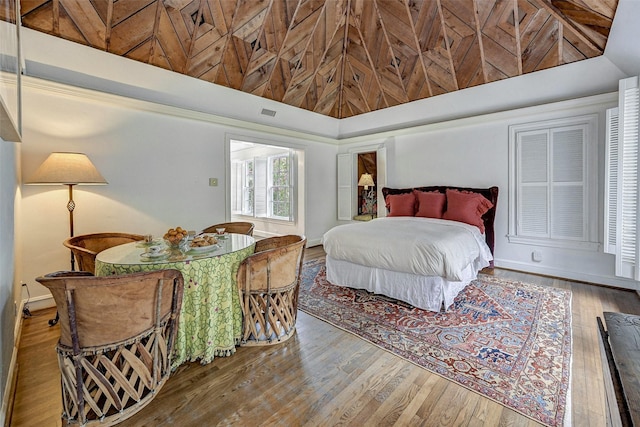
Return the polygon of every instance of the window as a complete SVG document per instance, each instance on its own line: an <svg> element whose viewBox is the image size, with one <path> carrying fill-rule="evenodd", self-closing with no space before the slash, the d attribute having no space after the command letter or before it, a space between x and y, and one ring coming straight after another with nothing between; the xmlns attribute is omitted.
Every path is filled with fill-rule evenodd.
<svg viewBox="0 0 640 427"><path fill-rule="evenodd" d="M597 171L594 165L596 153L597 115L591 115L510 126L510 177L510 208L509 241L536 245L597 249L596 230L590 219L597 217L596 194L597 189L593 177Z"/></svg>
<svg viewBox="0 0 640 427"><path fill-rule="evenodd" d="M232 160L232 167L231 186L232 214L250 216L257 218L268 218L293 222L295 218L294 189L295 151L278 147L260 146L248 154L249 158L242 160ZM273 154L265 154L269 151Z"/></svg>
<svg viewBox="0 0 640 427"><path fill-rule="evenodd" d="M615 255L615 275L640 281L640 231L638 226L640 191L638 182L640 147L639 141L640 119L640 92L638 76L619 81L619 107L607 111L607 129L605 203L605 252Z"/></svg>
<svg viewBox="0 0 640 427"><path fill-rule="evenodd" d="M285 155L275 156L269 158L269 183L268 181L269 196L268 200L269 206L269 217L287 220L291 219L291 177L290 168L291 160L289 154Z"/></svg>

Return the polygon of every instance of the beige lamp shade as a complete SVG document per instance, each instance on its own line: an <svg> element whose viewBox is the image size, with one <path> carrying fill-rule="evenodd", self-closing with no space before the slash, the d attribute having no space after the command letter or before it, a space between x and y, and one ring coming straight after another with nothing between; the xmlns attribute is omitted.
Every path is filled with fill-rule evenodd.
<svg viewBox="0 0 640 427"><path fill-rule="evenodd" d="M368 173L363 173L360 178L358 182L358 186L364 186L365 190L367 190L371 185L371 187L375 186L375 184L373 180L372 175Z"/></svg>
<svg viewBox="0 0 640 427"><path fill-rule="evenodd" d="M43 162L26 184L64 184L68 185L85 184L107 184L107 182L86 155L81 153L59 152L54 152Z"/></svg>

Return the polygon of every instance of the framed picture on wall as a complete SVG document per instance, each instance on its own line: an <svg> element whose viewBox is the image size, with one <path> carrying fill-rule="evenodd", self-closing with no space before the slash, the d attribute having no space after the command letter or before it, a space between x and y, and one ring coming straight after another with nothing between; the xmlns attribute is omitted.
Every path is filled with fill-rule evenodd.
<svg viewBox="0 0 640 427"><path fill-rule="evenodd" d="M4 141L20 142L22 131L21 102L21 73L22 75L20 40L20 7L19 0L0 0L0 136Z"/></svg>

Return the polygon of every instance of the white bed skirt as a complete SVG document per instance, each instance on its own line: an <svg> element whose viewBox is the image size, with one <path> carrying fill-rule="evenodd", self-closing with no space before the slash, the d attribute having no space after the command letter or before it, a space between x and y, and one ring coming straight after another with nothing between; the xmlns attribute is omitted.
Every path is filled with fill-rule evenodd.
<svg viewBox="0 0 640 427"><path fill-rule="evenodd" d="M448 309L458 294L469 283L476 278L478 271L485 266L477 268L472 264L463 270L463 281L452 282L437 276L423 276L393 271L351 263L346 261L333 259L326 255L326 262L327 280L332 284L342 286L367 290L374 293L383 295L406 302L421 309L438 312L443 308Z"/></svg>

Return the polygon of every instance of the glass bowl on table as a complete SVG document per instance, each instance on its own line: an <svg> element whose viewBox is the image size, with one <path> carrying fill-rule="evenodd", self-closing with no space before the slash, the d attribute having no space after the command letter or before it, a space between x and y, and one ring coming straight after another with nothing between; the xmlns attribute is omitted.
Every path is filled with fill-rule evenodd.
<svg viewBox="0 0 640 427"><path fill-rule="evenodd" d="M164 234L163 238L166 244L171 251L184 251L188 249L189 233L185 230L180 227L175 228L177 229L170 229Z"/></svg>

